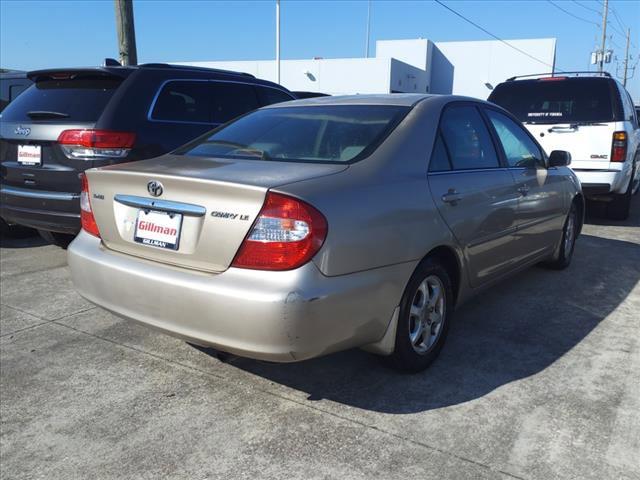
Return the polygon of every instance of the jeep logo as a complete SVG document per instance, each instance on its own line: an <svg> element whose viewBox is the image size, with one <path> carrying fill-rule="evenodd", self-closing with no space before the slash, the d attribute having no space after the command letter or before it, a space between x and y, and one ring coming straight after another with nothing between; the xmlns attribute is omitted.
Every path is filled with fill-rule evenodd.
<svg viewBox="0 0 640 480"><path fill-rule="evenodd" d="M158 197L162 195L163 191L163 186L160 182L156 181L150 181L147 185L147 189L150 194L155 197Z"/></svg>
<svg viewBox="0 0 640 480"><path fill-rule="evenodd" d="M31 129L26 127L19 126L15 128L14 133L16 135L23 136L27 136L31 133Z"/></svg>

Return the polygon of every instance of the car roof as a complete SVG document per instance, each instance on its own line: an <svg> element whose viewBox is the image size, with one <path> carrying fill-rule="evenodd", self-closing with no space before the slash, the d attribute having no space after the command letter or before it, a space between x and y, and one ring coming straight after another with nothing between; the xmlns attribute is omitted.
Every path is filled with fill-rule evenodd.
<svg viewBox="0 0 640 480"><path fill-rule="evenodd" d="M227 70L193 66L158 63L150 63L134 66L102 66L62 68L48 69L29 71L26 76L33 81L58 73L73 73L96 74L102 76L114 76L124 78L128 77L132 73L138 71L158 71L176 75L203 74L214 77L219 75L222 78L233 78L234 80L277 88L287 92L287 89L281 85L265 80L259 79L248 73Z"/></svg>
<svg viewBox="0 0 640 480"><path fill-rule="evenodd" d="M471 101L481 103L487 103L482 100L476 98L454 95L422 94L410 93L394 93L392 94L374 94L352 95L317 97L295 100L283 103L274 104L262 108L283 108L297 106L348 105L388 105L412 107L418 103L427 100L431 102L444 103L448 103L452 101Z"/></svg>

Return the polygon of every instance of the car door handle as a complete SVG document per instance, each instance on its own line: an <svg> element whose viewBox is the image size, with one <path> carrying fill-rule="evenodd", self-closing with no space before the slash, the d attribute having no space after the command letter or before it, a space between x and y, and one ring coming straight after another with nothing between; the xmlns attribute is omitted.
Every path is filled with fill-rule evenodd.
<svg viewBox="0 0 640 480"><path fill-rule="evenodd" d="M441 197L441 198L444 203L448 203L454 206L462 199L462 195L455 190L456 189L449 189L449 191Z"/></svg>
<svg viewBox="0 0 640 480"><path fill-rule="evenodd" d="M528 193L530 189L528 185L524 184L518 188L518 192L524 196L526 196Z"/></svg>

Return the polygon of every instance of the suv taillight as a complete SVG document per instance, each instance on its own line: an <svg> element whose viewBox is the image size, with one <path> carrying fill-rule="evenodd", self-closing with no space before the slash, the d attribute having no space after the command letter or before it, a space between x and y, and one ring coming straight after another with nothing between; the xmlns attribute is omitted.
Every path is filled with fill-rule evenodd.
<svg viewBox="0 0 640 480"><path fill-rule="evenodd" d="M61 146L63 151L68 158L81 159L120 158L125 158L135 143L136 134L131 132L124 132L105 130L86 129L84 130L64 130L59 136L57 141Z"/></svg>
<svg viewBox="0 0 640 480"><path fill-rule="evenodd" d="M92 211L90 200L90 195L88 181L86 174L82 173L80 174L81 186L80 202L81 212L81 223L82 229L94 236L100 238L100 233Z"/></svg>
<svg viewBox="0 0 640 480"><path fill-rule="evenodd" d="M627 152L627 133L623 131L613 133L612 149L611 156L611 162L623 162L626 160Z"/></svg>
<svg viewBox="0 0 640 480"><path fill-rule="evenodd" d="M308 262L320 249L327 235L327 223L325 217L315 208L299 199L276 193L269 192L262 208L248 235L241 246L232 264L233 267L263 270L289 270L297 268Z"/></svg>

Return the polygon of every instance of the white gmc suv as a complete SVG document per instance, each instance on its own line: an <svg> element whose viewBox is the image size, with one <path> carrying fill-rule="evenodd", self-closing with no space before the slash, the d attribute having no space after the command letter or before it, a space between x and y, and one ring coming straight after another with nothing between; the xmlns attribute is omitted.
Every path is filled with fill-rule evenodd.
<svg viewBox="0 0 640 480"><path fill-rule="evenodd" d="M636 112L630 96L624 87L607 73L601 74L590 72L570 72L551 75L537 75L511 78L497 86L488 99L512 112L538 140L547 152L558 150L570 151L572 158L571 167L580 179L585 196L590 199L607 202L607 214L611 219L624 220L629 214L631 196L637 192L640 186L640 129Z"/></svg>

